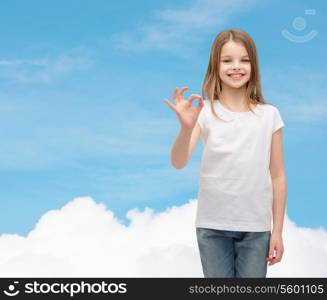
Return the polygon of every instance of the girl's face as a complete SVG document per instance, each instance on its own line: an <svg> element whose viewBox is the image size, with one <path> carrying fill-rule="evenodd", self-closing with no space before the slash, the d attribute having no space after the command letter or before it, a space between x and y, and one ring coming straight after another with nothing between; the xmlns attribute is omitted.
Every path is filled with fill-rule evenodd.
<svg viewBox="0 0 327 300"><path fill-rule="evenodd" d="M219 75L222 82L222 87L226 85L232 88L240 88L249 81L251 72L251 65L248 54L245 47L241 43L237 43L231 40L224 44L221 50L220 66L220 70Z"/></svg>

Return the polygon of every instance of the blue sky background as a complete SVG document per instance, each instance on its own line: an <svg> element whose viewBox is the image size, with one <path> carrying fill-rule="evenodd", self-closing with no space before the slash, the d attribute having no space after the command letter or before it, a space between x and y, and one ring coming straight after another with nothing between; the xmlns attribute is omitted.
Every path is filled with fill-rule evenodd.
<svg viewBox="0 0 327 300"><path fill-rule="evenodd" d="M0 8L0 127L1 142L0 153L0 233L14 233L25 235L32 230L42 215L51 209L58 209L76 197L90 196L98 203L104 203L124 224L128 224L125 214L129 209L151 207L158 213L170 206L183 204L196 197L202 146L200 142L188 166L178 172L170 164L170 150L179 130L179 123L173 111L164 103L163 98L171 98L174 87L189 86L186 97L193 93L200 93L213 40L220 31L232 28L241 28L250 34L257 44L263 92L266 101L277 106L285 123L283 137L288 189L287 214L297 225L312 228L327 227L327 203L324 187L326 183L326 117L327 113L326 66L326 1L198 1L86 1L30 1L1 1ZM291 42L280 33L284 28L301 37L316 29L318 33L313 39L303 43ZM303 17L307 23L303 30L296 29L292 23L296 17ZM315 9L315 14L305 14L305 9Z"/></svg>

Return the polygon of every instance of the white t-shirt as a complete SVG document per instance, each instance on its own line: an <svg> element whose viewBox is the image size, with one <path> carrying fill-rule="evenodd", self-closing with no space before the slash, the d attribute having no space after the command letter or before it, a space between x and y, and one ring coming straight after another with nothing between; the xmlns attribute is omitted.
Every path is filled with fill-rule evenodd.
<svg viewBox="0 0 327 300"><path fill-rule="evenodd" d="M198 122L201 128L201 138L203 142L203 151L201 160L197 208L195 226L223 230L257 232L270 231L272 227L272 213L273 195L272 182L269 169L272 134L284 125L278 109L270 104L258 104L253 110L255 114L251 112L233 112L223 106L218 100L214 100L215 110L219 117L225 120L234 120L228 123L219 120L212 114L209 100L204 100L205 104L198 117Z"/></svg>

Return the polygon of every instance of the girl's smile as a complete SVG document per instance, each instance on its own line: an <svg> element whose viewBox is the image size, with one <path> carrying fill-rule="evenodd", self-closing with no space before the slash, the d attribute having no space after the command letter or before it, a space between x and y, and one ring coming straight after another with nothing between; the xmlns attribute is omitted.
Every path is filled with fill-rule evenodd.
<svg viewBox="0 0 327 300"><path fill-rule="evenodd" d="M232 80L238 80L243 79L241 78L245 75L241 73L231 73L233 74L228 74L229 78L230 76Z"/></svg>

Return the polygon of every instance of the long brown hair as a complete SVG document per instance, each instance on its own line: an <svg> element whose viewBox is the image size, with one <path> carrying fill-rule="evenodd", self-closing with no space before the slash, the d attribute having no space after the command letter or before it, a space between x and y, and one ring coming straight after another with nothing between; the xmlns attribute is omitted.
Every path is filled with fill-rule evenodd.
<svg viewBox="0 0 327 300"><path fill-rule="evenodd" d="M251 107L250 103L255 105L259 104L267 104L262 95L260 76L259 70L257 50L254 42L250 35L244 31L239 29L231 29L220 32L216 37L211 48L210 58L207 70L202 87L202 97L208 96L210 103L212 113L220 120L214 108L214 101L220 98L222 87L219 75L220 69L221 51L224 44L231 40L235 42L242 43L246 49L248 53L251 65L251 73L249 81L246 84L246 105L250 111L254 113Z"/></svg>

